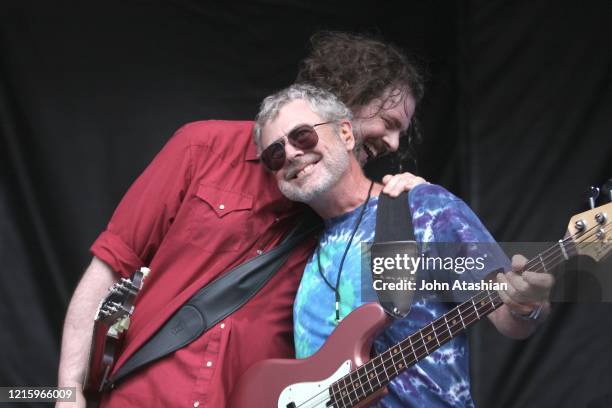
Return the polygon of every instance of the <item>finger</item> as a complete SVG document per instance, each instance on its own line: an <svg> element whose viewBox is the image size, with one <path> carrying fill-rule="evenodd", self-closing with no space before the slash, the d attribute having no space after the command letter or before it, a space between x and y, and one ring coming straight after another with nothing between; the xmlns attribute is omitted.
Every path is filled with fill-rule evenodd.
<svg viewBox="0 0 612 408"><path fill-rule="evenodd" d="M383 189L383 192L387 194L392 197L397 197L404 189L402 181L400 175L393 175L389 180Z"/></svg>
<svg viewBox="0 0 612 408"><path fill-rule="evenodd" d="M525 300L521 292L515 285L519 285L522 284L511 276L512 272L508 272L506 273L498 274L498 281L505 284L505 288L504 293L514 302L519 304L524 303ZM526 287L522 287L523 291Z"/></svg>
<svg viewBox="0 0 612 408"><path fill-rule="evenodd" d="M383 186L384 184L385 186L388 182L393 176L389 174L385 175L382 179Z"/></svg>
<svg viewBox="0 0 612 408"><path fill-rule="evenodd" d="M524 269L527 262L527 259L523 256L519 254L515 254L512 258L512 271L517 272L521 271Z"/></svg>
<svg viewBox="0 0 612 408"><path fill-rule="evenodd" d="M530 271L525 271L522 275L524 281L528 283L529 285L542 291L550 291L554 285L555 279L553 275L548 273L538 273Z"/></svg>
<svg viewBox="0 0 612 408"><path fill-rule="evenodd" d="M389 176L388 181L389 184L394 183L395 187L401 191L408 191L412 188L419 184L426 183L426 181L421 177L415 176L408 172L400 174Z"/></svg>
<svg viewBox="0 0 612 408"><path fill-rule="evenodd" d="M515 301L522 304L538 304L549 300L552 287L554 283L554 278L551 274L538 273L527 271L520 275L510 271L503 275L508 283L507 294Z"/></svg>
<svg viewBox="0 0 612 408"><path fill-rule="evenodd" d="M508 305L509 308L515 311L520 314L529 314L538 303L523 303L518 301L510 295L509 290L498 290L499 295L504 304ZM498 282L503 283L508 283L503 274L498 274L497 277ZM512 287L508 284L508 288Z"/></svg>
<svg viewBox="0 0 612 408"><path fill-rule="evenodd" d="M515 303L523 305L531 305L541 300L545 296L540 293L523 280L521 276L511 272L507 272L500 277L506 284L506 288L505 292Z"/></svg>
<svg viewBox="0 0 612 408"><path fill-rule="evenodd" d="M516 272L512 271L508 271L503 275L512 288L514 290L518 292L525 292L529 290L529 283L523 279L521 275Z"/></svg>

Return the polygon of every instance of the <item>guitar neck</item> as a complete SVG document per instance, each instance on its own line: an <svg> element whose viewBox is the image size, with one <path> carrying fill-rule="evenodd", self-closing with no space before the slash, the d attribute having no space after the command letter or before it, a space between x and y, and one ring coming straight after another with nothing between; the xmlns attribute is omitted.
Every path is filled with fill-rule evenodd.
<svg viewBox="0 0 612 408"><path fill-rule="evenodd" d="M354 371L340 379L331 385L329 392L336 406L353 406L378 391L406 369L429 355L472 325L497 309L503 304L497 291L486 290L480 292L389 349L375 357ZM525 269L536 272L551 272L555 267L576 254L575 244L570 240L560 241L527 262Z"/></svg>

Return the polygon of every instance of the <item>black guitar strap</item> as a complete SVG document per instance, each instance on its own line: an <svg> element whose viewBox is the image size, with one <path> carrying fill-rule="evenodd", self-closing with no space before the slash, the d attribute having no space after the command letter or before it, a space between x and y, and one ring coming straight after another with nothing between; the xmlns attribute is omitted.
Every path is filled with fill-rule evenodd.
<svg viewBox="0 0 612 408"><path fill-rule="evenodd" d="M241 307L259 291L281 267L287 259L292 249L313 233L321 228L322 222L309 212L302 220L277 247L246 262L225 273L201 289L185 304L134 354L126 361L104 387L106 389L113 388L116 383L144 365L161 358L189 344L209 329Z"/></svg>
<svg viewBox="0 0 612 408"><path fill-rule="evenodd" d="M404 192L395 199L385 194L380 194L378 202L375 236L371 249L371 255L372 263L376 257L389 258L395 258L397 254L405 254L412 257L419 254L418 248L414 235L411 212L408 200L408 193ZM380 303L388 314L397 318L405 317L409 313L415 291L403 290L378 290L377 294ZM416 283L417 273L407 275L406 271L401 271L385 269L381 274L375 274L372 266L372 279L380 279L385 282L396 282L405 277Z"/></svg>

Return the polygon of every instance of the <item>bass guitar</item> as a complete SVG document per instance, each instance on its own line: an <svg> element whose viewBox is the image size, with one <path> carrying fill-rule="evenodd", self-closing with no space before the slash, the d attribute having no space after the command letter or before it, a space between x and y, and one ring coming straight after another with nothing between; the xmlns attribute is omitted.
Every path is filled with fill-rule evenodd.
<svg viewBox="0 0 612 408"><path fill-rule="evenodd" d="M370 359L372 341L392 320L377 303L366 304L356 309L343 320L318 352L309 358L299 360L275 359L260 362L251 367L241 378L232 395L230 408L265 407L291 408L366 407L385 395L387 384L398 375L495 310L503 304L497 291L485 290L477 294L384 352ZM586 255L598 262L607 255L612 247L612 224L609 219L612 209L612 203L572 216L565 238L527 263L525 270L537 272L550 272L559 264L575 255Z"/></svg>

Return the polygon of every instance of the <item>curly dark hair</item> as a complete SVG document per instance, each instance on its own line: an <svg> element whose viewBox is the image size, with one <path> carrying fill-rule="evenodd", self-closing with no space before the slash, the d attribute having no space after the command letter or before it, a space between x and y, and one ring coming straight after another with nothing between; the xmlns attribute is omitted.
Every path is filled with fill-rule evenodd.
<svg viewBox="0 0 612 408"><path fill-rule="evenodd" d="M335 94L352 110L366 105L375 99L381 98L380 109L392 108L388 102L399 93L409 93L418 105L424 94L424 77L414 58L410 58L395 46L371 36L342 32L322 31L314 34L310 39L311 47L309 56L302 61L295 83L308 83L327 90ZM410 157L414 160L412 144L420 139L420 132L416 118L414 118L408 134L408 143L404 143L400 153L400 158ZM394 91L385 95L388 89Z"/></svg>
<svg viewBox="0 0 612 408"><path fill-rule="evenodd" d="M296 82L307 83L323 88L335 94L350 108L366 105L375 98L380 98L389 87L408 92L414 97L417 103L422 99L424 92L424 80L417 65L396 47L371 37L341 32L321 31L311 37L311 51L308 57L302 61Z"/></svg>

